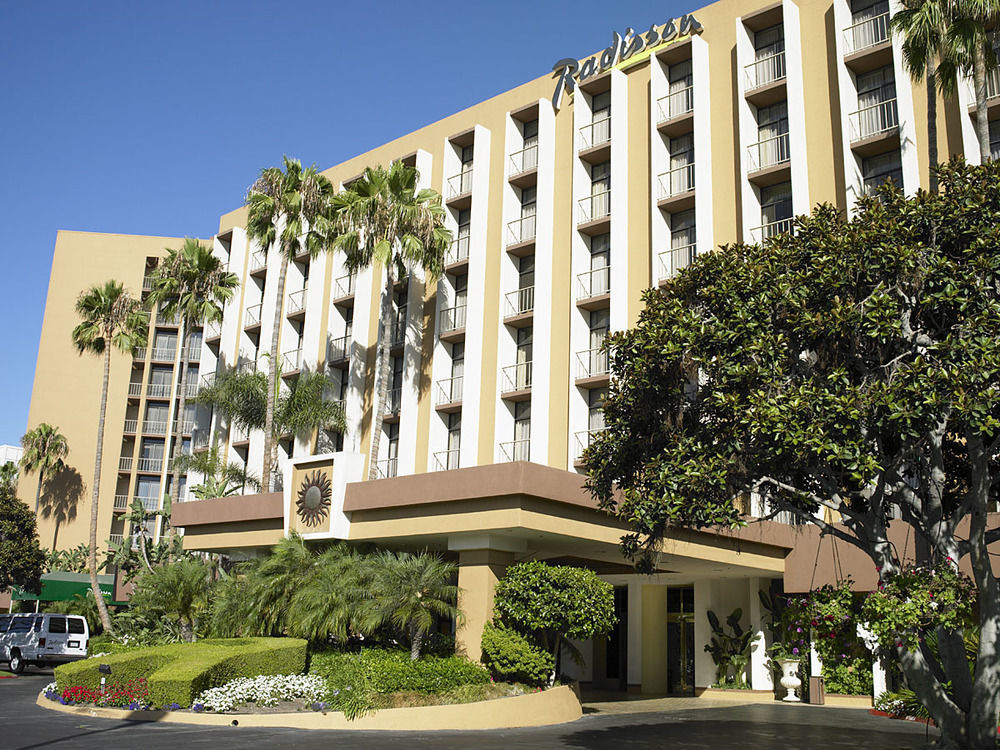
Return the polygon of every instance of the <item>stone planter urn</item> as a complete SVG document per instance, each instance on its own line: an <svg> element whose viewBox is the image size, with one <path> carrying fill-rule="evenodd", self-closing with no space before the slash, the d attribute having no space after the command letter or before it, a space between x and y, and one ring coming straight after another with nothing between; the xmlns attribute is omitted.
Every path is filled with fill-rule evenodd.
<svg viewBox="0 0 1000 750"><path fill-rule="evenodd" d="M801 702L801 700L796 694L796 690L800 688L802 684L801 680L798 676L799 663L799 659L779 659L778 662L782 671L782 676L779 683L786 689L787 693L782 700L788 702Z"/></svg>

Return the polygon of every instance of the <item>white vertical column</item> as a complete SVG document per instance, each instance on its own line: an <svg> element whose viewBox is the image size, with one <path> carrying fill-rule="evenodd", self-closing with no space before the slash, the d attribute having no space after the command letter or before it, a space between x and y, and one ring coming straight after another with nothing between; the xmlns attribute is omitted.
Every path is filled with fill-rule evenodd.
<svg viewBox="0 0 1000 750"><path fill-rule="evenodd" d="M756 631L751 652L750 671L750 685L755 690L772 690L774 686L772 673L768 663L767 649L769 645L766 630L763 624L763 614L759 593L761 589L761 580L757 578L748 578L749 612L749 629Z"/></svg>
<svg viewBox="0 0 1000 750"><path fill-rule="evenodd" d="M629 141L628 122L628 79L624 72L615 69L611 71L611 194L610 199L611 217L610 240L611 247L610 270L611 291L610 298L610 327L612 331L625 330L628 326L628 261L629 257L628 214L628 145Z"/></svg>
<svg viewBox="0 0 1000 750"><path fill-rule="evenodd" d="M628 581L628 613L627 686L640 686L642 682L642 577Z"/></svg>
<svg viewBox="0 0 1000 750"><path fill-rule="evenodd" d="M887 683L887 675L882 661L873 657L872 667L873 685L873 699L877 697L888 690Z"/></svg>
<svg viewBox="0 0 1000 750"><path fill-rule="evenodd" d="M659 119L659 100L669 94L669 86L666 67L654 54L650 61L650 181L651 245L650 252L651 272L650 285L655 286L659 282L660 270L659 254L667 250L670 244L669 237L670 233L666 215L658 208L659 188L659 176L669 169L669 156L664 137L658 129ZM696 186L700 184L700 176L698 172L698 132L695 136L696 162ZM695 86L695 106L698 106L699 89Z"/></svg>
<svg viewBox="0 0 1000 750"><path fill-rule="evenodd" d="M802 42L799 18L799 7L791 0L783 0L783 17L785 41L786 81L788 121L789 129L789 150L791 158L792 205L793 215L808 214L811 208L809 195L806 134L806 126L802 53Z"/></svg>
<svg viewBox="0 0 1000 750"><path fill-rule="evenodd" d="M744 242L751 241L750 230L761 224L760 200L753 186L747 178L750 168L748 148L758 140L758 127L753 109L746 99L746 66L753 62L754 50L750 34L744 24L742 18L737 18L735 22L736 28L736 39L738 90L739 148L737 158L740 175L742 214L742 237Z"/></svg>
<svg viewBox="0 0 1000 750"><path fill-rule="evenodd" d="M364 413L364 397L367 368L367 356L371 313L373 304L378 305L382 293L381 282L377 290L372 290L373 277L372 268L366 268L358 271L355 279L354 312L349 370L349 386L346 393L345 404L345 414L346 428L344 447L346 451L368 453L370 445L361 445L361 436Z"/></svg>
<svg viewBox="0 0 1000 750"><path fill-rule="evenodd" d="M325 335L321 328L322 324L324 293L328 266L332 261L329 253L323 252L310 261L309 274L309 286L305 296L305 317L303 322L302 337L301 370L315 372L320 370L319 363L325 359L325 344L321 349L321 334L324 339ZM294 435L294 456L299 457L309 455L313 452L312 436L302 437ZM301 284L291 290L301 288Z"/></svg>
<svg viewBox="0 0 1000 750"><path fill-rule="evenodd" d="M470 247L468 271L466 330L472 334L466 337L463 389L462 434L460 453L460 466L474 466L480 463L492 463L492 455L482 456L478 455L481 394L481 381L484 363L483 337L478 333L484 329L487 264L486 255L491 143L491 130L476 124L474 132L472 190L472 201L470 221ZM488 394L491 402L496 394ZM446 142L446 150L453 148Z"/></svg>
<svg viewBox="0 0 1000 750"><path fill-rule="evenodd" d="M710 252L714 246L711 125L711 85L709 75L709 56L708 43L700 36L694 36L691 41L692 61L692 81L694 97L693 119L696 199L695 204L696 232L696 250L698 254ZM657 263L652 268L657 269Z"/></svg>
<svg viewBox="0 0 1000 750"><path fill-rule="evenodd" d="M708 687L716 681L716 670L715 665L710 654L704 651L704 646L710 643L712 634L707 615L708 610L712 608L712 580L696 580L693 585L694 591L694 641L695 663L695 687Z"/></svg>

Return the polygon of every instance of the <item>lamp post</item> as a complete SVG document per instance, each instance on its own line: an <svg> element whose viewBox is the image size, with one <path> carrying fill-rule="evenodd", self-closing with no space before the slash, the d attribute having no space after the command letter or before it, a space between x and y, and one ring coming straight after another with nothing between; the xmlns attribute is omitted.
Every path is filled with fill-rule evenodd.
<svg viewBox="0 0 1000 750"><path fill-rule="evenodd" d="M106 678L111 675L111 668L109 664L100 664L98 668L101 678L100 682L101 684L101 695L104 696L105 692Z"/></svg>

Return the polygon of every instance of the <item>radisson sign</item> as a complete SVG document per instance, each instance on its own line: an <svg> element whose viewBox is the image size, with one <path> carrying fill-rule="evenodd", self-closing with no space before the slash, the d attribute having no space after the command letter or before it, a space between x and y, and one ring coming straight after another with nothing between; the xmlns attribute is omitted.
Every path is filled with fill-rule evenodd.
<svg viewBox="0 0 1000 750"><path fill-rule="evenodd" d="M614 42L600 54L586 59L582 65L574 58L563 58L553 65L554 76L557 80L551 103L555 110L559 110L563 92L573 93L576 85L611 68L620 66L627 61L636 63L647 57L653 49L702 32L703 27L692 14L686 14L677 19L669 21L660 28L653 24L645 34L636 34L631 27L627 28L623 36L613 31Z"/></svg>

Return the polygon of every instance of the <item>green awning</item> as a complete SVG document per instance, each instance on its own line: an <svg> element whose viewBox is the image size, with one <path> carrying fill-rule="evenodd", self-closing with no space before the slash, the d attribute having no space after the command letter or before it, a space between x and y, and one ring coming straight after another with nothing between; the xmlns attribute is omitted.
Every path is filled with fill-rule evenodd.
<svg viewBox="0 0 1000 750"><path fill-rule="evenodd" d="M77 593L85 596L91 587L89 574L84 574L57 571L41 575L41 594L37 595L14 587L12 593L12 600L71 601ZM114 593L114 575L98 575L99 586L105 599L110 602Z"/></svg>

